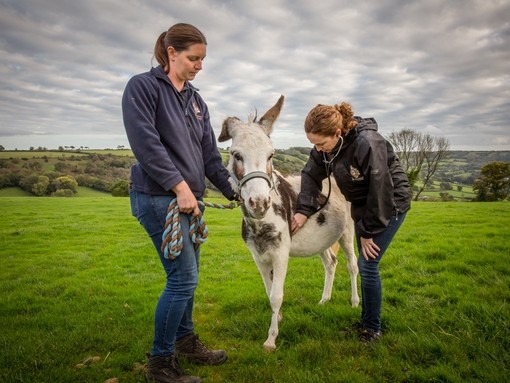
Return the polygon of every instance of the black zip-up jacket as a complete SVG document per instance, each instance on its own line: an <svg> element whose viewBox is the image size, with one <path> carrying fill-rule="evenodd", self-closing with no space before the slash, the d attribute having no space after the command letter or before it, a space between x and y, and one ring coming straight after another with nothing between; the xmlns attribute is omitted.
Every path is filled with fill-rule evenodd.
<svg viewBox="0 0 510 383"><path fill-rule="evenodd" d="M385 230L389 223L392 215L406 212L410 209L411 197L409 180L398 159L390 143L379 134L376 121L372 118L363 119L359 117L354 117L358 122L357 126L346 135L329 154L317 151L315 147L311 150L309 159L301 173L301 191L298 197L297 212L309 216L316 212L318 205L318 197L322 188L322 181L328 177L325 160L328 161L336 155L331 164L331 172L340 189L346 198L351 204L351 215L355 223L357 233L366 238L371 238Z"/></svg>
<svg viewBox="0 0 510 383"><path fill-rule="evenodd" d="M125 88L122 100L122 109L125 128L131 148L138 162L131 168L131 183L134 190L153 195L175 195L170 189L185 179L196 198L202 198L206 187L205 176L229 199L234 199L234 192L228 180L229 174L222 162L221 156L216 144L215 134L211 126L208 108L196 89L187 81L181 93L175 88L160 65L145 73L136 75L130 79Z"/></svg>

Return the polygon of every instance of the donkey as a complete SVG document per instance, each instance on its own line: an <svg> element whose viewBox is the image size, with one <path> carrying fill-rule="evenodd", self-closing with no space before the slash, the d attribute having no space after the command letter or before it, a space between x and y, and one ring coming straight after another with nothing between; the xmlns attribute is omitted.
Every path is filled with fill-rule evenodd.
<svg viewBox="0 0 510 383"><path fill-rule="evenodd" d="M277 103L265 113L257 123L256 116L250 116L247 124L235 117L229 117L224 121L218 141L222 142L232 139L228 167L233 187L241 198L241 209L243 213L242 232L243 239L249 249L262 277L272 310L271 322L264 348L269 352L276 348L275 342L278 335L278 323L282 318L281 311L284 283L287 271L289 256L306 257L320 253L325 271L325 281L320 304L330 301L337 262L336 254L340 244L346 259L351 282L351 303L353 307L358 307L357 277L358 271L357 260L354 250L354 227L350 212L350 206L333 181L329 200L323 196L324 208L309 218L307 222L295 235L291 237L291 221L295 210L297 195L300 189L300 176L285 177L273 168L272 160L275 150L270 139L274 122L279 116L285 96L281 96ZM325 180L325 191L330 188Z"/></svg>

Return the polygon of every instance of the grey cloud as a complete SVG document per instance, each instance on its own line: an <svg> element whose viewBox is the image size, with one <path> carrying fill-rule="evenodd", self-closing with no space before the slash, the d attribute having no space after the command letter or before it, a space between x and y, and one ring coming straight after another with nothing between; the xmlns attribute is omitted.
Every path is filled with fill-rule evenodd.
<svg viewBox="0 0 510 383"><path fill-rule="evenodd" d="M510 3L498 1L420 1L386 0L374 2L284 0L238 1L162 1L120 0L77 2L58 0L41 0L36 3L26 0L4 0L0 6L0 143L7 148L66 145L100 147L127 145L121 120L120 101L125 84L132 75L147 70L156 63L151 56L157 35L176 22L189 22L198 26L208 37L208 53L203 70L194 82L209 105L213 126L217 131L226 116L244 118L256 109L262 114L283 93L287 99L273 135L276 147L309 146L303 133L303 121L309 109L317 104L350 101L359 115L376 117L383 133L407 128L447 137L454 149L510 150L507 123L510 113L509 61Z"/></svg>

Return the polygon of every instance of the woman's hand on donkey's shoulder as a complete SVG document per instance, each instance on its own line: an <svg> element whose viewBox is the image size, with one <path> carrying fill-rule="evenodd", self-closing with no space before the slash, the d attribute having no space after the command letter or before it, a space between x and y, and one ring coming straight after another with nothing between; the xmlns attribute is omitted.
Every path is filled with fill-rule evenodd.
<svg viewBox="0 0 510 383"><path fill-rule="evenodd" d="M308 217L300 213L297 213L293 216L291 225L291 231L292 235L295 235L299 229L301 229L306 222L308 218Z"/></svg>

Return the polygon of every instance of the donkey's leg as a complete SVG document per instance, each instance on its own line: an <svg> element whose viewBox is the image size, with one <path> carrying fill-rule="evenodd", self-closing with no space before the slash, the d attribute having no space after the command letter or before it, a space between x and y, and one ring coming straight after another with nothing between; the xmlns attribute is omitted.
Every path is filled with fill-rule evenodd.
<svg viewBox="0 0 510 383"><path fill-rule="evenodd" d="M339 241L340 244L347 262L347 269L349 273L350 277L351 285L351 303L352 307L358 307L360 299L359 298L357 286L357 280L358 270L357 259L354 248L354 229L349 227L343 234Z"/></svg>
<svg viewBox="0 0 510 383"><path fill-rule="evenodd" d="M260 274L263 280L263 281L268 298L270 298L271 288L272 290L273 272L273 267L271 263L260 262L258 258L254 256L255 257L253 257L258 268Z"/></svg>
<svg viewBox="0 0 510 383"><path fill-rule="evenodd" d="M323 292L322 297L319 304L323 304L327 302L331 299L334 280L337 263L337 259L336 255L340 246L336 243L327 249L320 255L322 260L325 272L325 278Z"/></svg>
<svg viewBox="0 0 510 383"><path fill-rule="evenodd" d="M281 319L281 308L283 300L283 292L288 263L288 254L280 254L275 255L273 262L273 276L272 287L269 296L270 303L272 312L271 317L271 324L268 333L268 337L264 343L264 349L267 351L272 351L276 349L276 345L275 342L279 332L278 327L278 323Z"/></svg>

